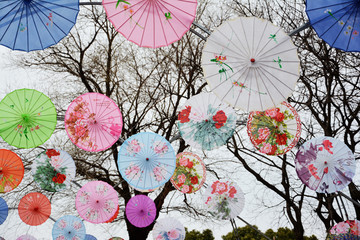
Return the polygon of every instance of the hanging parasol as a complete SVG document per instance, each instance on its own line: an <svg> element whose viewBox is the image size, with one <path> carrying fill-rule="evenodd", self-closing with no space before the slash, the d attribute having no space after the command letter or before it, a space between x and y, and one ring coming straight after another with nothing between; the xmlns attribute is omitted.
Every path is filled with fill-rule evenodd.
<svg viewBox="0 0 360 240"><path fill-rule="evenodd" d="M116 213L118 206L118 195L114 188L108 184L102 181L92 181L84 185L78 192L76 196L76 208L80 216L85 220L92 223L103 223L109 220Z"/></svg>
<svg viewBox="0 0 360 240"><path fill-rule="evenodd" d="M247 132L253 145L261 152L270 155L279 155L284 154L293 148L297 143L301 134L301 123L299 115L293 107L288 102L282 102L279 107L260 112L261 111L254 111L249 114L247 125Z"/></svg>
<svg viewBox="0 0 360 240"><path fill-rule="evenodd" d="M184 240L185 238L185 233L186 235L185 229L181 223L176 219L174 218L168 217L166 218L158 219L155 224L153 230L153 239L158 240L168 239L175 240Z"/></svg>
<svg viewBox="0 0 360 240"><path fill-rule="evenodd" d="M178 41L190 28L196 14L197 0L189 0L185 1L181 0L126 0L104 0L102 2L108 18L111 22L117 31L121 33L128 40L142 47L147 47L156 48L169 45L174 42Z"/></svg>
<svg viewBox="0 0 360 240"><path fill-rule="evenodd" d="M345 220L347 221L337 223L336 225L331 228L330 233L329 240L352 239L360 239L360 222L357 220Z"/></svg>
<svg viewBox="0 0 360 240"><path fill-rule="evenodd" d="M80 218L73 216L69 215L65 215L57 220L54 224L52 231L52 235L53 239L58 240L56 239L67 240L80 240L85 238L86 232L84 224Z"/></svg>
<svg viewBox="0 0 360 240"><path fill-rule="evenodd" d="M44 223L50 216L51 212L51 205L49 199L44 195L40 193L36 192L33 192L26 195L21 199L19 204L18 207L18 212L20 217L23 222L29 225L34 226L40 225Z"/></svg>
<svg viewBox="0 0 360 240"><path fill-rule="evenodd" d="M68 108L65 117L65 128L70 139L76 146L86 151L96 152L105 150L111 147L119 138L121 134L123 124L122 117L120 110L117 106L116 103L106 96L99 93L87 93L80 96L73 101Z"/></svg>
<svg viewBox="0 0 360 240"><path fill-rule="evenodd" d="M360 52L360 39L359 35L360 27L360 2L357 0L308 0L306 3L306 11L311 25L319 36L331 46L346 51Z"/></svg>
<svg viewBox="0 0 360 240"><path fill-rule="evenodd" d="M23 235L17 238L16 240L38 240L36 238L31 235L27 234L25 235Z"/></svg>
<svg viewBox="0 0 360 240"><path fill-rule="evenodd" d="M97 240L97 238L92 235L88 234L87 233L84 240Z"/></svg>
<svg viewBox="0 0 360 240"><path fill-rule="evenodd" d="M184 153L179 153L176 157L176 168L174 174L171 178L171 182L175 188L183 193L193 193L200 189L203 185L205 181L206 177L206 169L204 164L200 157L195 154L187 152L182 152Z"/></svg>
<svg viewBox="0 0 360 240"><path fill-rule="evenodd" d="M320 137L318 138L314 138L304 143L297 152L295 160L295 165L296 171L301 181L309 188L319 193L333 193L337 191L340 191L350 183L355 174L355 170L356 166L354 154L352 152L344 143L331 137Z"/></svg>
<svg viewBox="0 0 360 240"><path fill-rule="evenodd" d="M79 0L63 0L59 1L49 0L4 0L0 2L0 44L14 50L28 51L41 50L56 44L68 34L75 23L79 9Z"/></svg>
<svg viewBox="0 0 360 240"><path fill-rule="evenodd" d="M216 181L211 184L211 186L207 188L204 195L205 205L209 213L214 217L218 219L233 219L240 214L244 207L245 201L244 194L238 185L232 182L226 181Z"/></svg>
<svg viewBox="0 0 360 240"><path fill-rule="evenodd" d="M52 134L55 128L57 121L57 116L55 106L47 96L42 93L32 89L19 89L7 94L4 99L0 103L0 135L9 144L18 148L33 148L46 142Z"/></svg>
<svg viewBox="0 0 360 240"><path fill-rule="evenodd" d="M202 63L205 77L212 91L223 101L228 103L236 108L240 108L246 111L263 111L269 108L272 108L279 104L292 94L299 76L300 64L297 53L297 49L294 45L289 36L280 28L267 21L252 17L242 17L230 21L226 21L220 26L209 36L203 50Z"/></svg>
<svg viewBox="0 0 360 240"><path fill-rule="evenodd" d="M23 178L24 174L24 167L21 159L18 155L13 152L9 150L4 149L0 149L0 193L8 192L16 188L21 182Z"/></svg>
<svg viewBox="0 0 360 240"><path fill-rule="evenodd" d="M169 142L163 136L149 132L144 132L132 136L123 143L119 151L118 158L118 163L120 174L130 185L140 191L154 189L155 189L163 185L170 179L174 172L176 164L176 160L174 150Z"/></svg>
<svg viewBox="0 0 360 240"><path fill-rule="evenodd" d="M74 179L76 172L76 167L74 162L71 156L66 152L62 150L54 149L48 149L37 156L33 162L32 167L32 173L34 177L34 181L43 189L51 192L55 192L63 190L67 188L71 184L71 180Z"/></svg>
<svg viewBox="0 0 360 240"><path fill-rule="evenodd" d="M152 199L144 195L136 195L130 199L126 206L125 212L127 218L131 224L139 228L143 228L149 226L154 220L156 216L156 208L155 204Z"/></svg>
<svg viewBox="0 0 360 240"><path fill-rule="evenodd" d="M3 198L0 197L0 225L4 223L8 215L8 210L9 210L8 206L6 202Z"/></svg>
<svg viewBox="0 0 360 240"><path fill-rule="evenodd" d="M192 97L185 102L185 107L179 112L178 119L178 126L180 134L185 141L193 147L196 148L206 150L212 150L226 144L227 140L233 135L236 125L236 114L232 108L223 103L212 93L201 93Z"/></svg>

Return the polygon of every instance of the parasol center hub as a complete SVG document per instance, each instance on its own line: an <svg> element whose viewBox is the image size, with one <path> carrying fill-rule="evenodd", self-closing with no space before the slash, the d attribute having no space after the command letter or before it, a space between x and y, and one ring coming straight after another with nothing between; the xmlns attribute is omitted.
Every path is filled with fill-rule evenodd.
<svg viewBox="0 0 360 240"><path fill-rule="evenodd" d="M252 59L251 57L250 62L255 63L255 59L253 57Z"/></svg>
<svg viewBox="0 0 360 240"><path fill-rule="evenodd" d="M25 4L30 4L32 1L33 0L23 0Z"/></svg>
<svg viewBox="0 0 360 240"><path fill-rule="evenodd" d="M99 203L99 200L96 200L96 203Z"/></svg>
<svg viewBox="0 0 360 240"><path fill-rule="evenodd" d="M21 114L21 116L22 120L26 123L29 123L30 119L30 115L28 114Z"/></svg>
<svg viewBox="0 0 360 240"><path fill-rule="evenodd" d="M327 160L326 162L325 160L324 164L328 164Z"/></svg>
<svg viewBox="0 0 360 240"><path fill-rule="evenodd" d="M34 210L35 211L37 212L39 209L38 207L35 207Z"/></svg>
<svg viewBox="0 0 360 240"><path fill-rule="evenodd" d="M146 161L149 161L149 158L146 158Z"/></svg>

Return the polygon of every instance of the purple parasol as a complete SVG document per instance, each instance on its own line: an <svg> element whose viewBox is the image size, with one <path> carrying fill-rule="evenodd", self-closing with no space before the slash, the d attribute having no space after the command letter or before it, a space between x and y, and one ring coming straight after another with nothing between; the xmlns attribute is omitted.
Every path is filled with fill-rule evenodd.
<svg viewBox="0 0 360 240"><path fill-rule="evenodd" d="M146 227L151 224L154 220L156 215L156 208L155 204L152 199L144 195L138 195L133 197L132 197L127 204L125 210L127 219L129 220L131 224L137 227L141 228Z"/></svg>

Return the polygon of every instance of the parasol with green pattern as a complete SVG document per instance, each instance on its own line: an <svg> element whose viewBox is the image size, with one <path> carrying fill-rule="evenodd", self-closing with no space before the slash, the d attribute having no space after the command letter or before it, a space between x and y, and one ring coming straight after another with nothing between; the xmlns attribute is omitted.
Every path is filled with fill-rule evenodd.
<svg viewBox="0 0 360 240"><path fill-rule="evenodd" d="M0 103L0 136L8 143L13 146L20 148L32 148L41 145L50 138L55 128L57 121L57 116L55 106L47 96L40 92L32 89L18 89L6 95L4 99Z"/></svg>

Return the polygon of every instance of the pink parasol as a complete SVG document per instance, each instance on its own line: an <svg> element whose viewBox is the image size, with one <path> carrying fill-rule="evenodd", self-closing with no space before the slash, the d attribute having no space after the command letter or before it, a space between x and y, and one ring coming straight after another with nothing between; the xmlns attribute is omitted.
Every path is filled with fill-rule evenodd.
<svg viewBox="0 0 360 240"><path fill-rule="evenodd" d="M125 0L103 0L102 4L106 12L108 18L112 23L117 31L119 32L127 39L142 47L147 47L156 48L169 45L174 42L178 41L189 29L196 15L197 0Z"/></svg>
<svg viewBox="0 0 360 240"><path fill-rule="evenodd" d="M120 110L117 106L116 103L106 96L99 93L87 93L80 96L73 101L68 108L65 117L65 128L71 141L80 148L89 151L96 152L108 149L110 147L118 140L121 134L123 124L122 117Z"/></svg>
<svg viewBox="0 0 360 240"><path fill-rule="evenodd" d="M137 195L133 197L132 197L127 204L125 210L127 219L129 220L131 224L137 227L141 228L146 227L151 224L154 220L156 216L156 208L155 204L152 199L144 195Z"/></svg>
<svg viewBox="0 0 360 240"><path fill-rule="evenodd" d="M76 208L79 214L83 219L92 223L103 223L107 221L114 216L117 210L118 206L118 196L116 191L108 184L104 182L100 181L93 181L84 185L78 192L76 198Z"/></svg>

